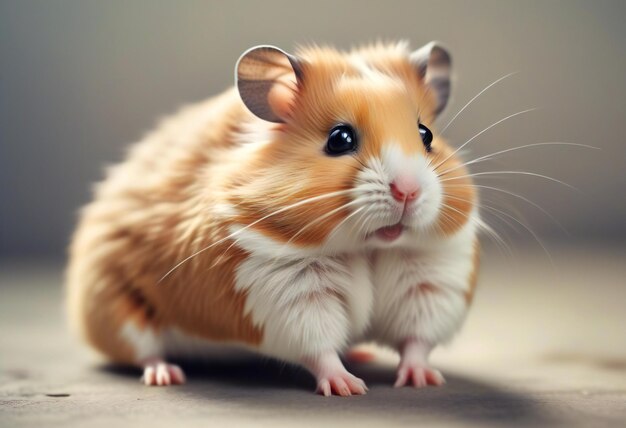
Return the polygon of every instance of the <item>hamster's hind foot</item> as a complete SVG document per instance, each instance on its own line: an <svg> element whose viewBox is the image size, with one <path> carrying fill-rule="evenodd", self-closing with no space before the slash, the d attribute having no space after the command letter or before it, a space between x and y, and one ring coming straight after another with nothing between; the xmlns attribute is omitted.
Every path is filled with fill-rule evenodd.
<svg viewBox="0 0 626 428"><path fill-rule="evenodd" d="M152 360L144 364L144 371L141 380L145 385L152 386L166 386L171 385L184 384L186 380L184 372L178 365L170 364L161 360Z"/></svg>
<svg viewBox="0 0 626 428"><path fill-rule="evenodd" d="M365 349L361 349L357 347L349 350L346 354L345 357L349 362L354 363L370 363L376 359L376 355L372 351Z"/></svg>
<svg viewBox="0 0 626 428"><path fill-rule="evenodd" d="M427 386L427 385L440 386L444 384L445 380L443 376L438 370L418 364L413 364L409 365L402 365L398 368L397 375L397 379L393 387L400 387L412 384L414 387L419 388Z"/></svg>
<svg viewBox="0 0 626 428"><path fill-rule="evenodd" d="M428 361L428 357L433 347L415 339L409 339L405 341L401 354L401 360L397 370L397 379L394 385L396 387L401 387L407 385L412 385L417 388L428 386L426 385L440 386L445 383L445 379L439 371L429 366Z"/></svg>

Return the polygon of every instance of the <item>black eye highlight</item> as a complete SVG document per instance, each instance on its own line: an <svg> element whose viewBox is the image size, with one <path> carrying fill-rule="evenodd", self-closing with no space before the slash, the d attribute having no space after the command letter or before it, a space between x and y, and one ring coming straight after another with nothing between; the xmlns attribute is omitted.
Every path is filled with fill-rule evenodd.
<svg viewBox="0 0 626 428"><path fill-rule="evenodd" d="M339 124L331 129L329 133L325 149L326 153L333 156L337 156L353 152L357 149L357 138L356 133L350 125L344 124Z"/></svg>
<svg viewBox="0 0 626 428"><path fill-rule="evenodd" d="M432 149L431 144L433 139L433 135L431 131L424 125L420 123L418 123L419 132L423 143L426 149L426 151L430 153Z"/></svg>

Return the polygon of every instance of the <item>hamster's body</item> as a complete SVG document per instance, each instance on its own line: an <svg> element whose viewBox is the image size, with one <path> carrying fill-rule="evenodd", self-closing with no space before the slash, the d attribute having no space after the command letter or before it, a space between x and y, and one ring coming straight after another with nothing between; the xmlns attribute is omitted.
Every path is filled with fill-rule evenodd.
<svg viewBox="0 0 626 428"><path fill-rule="evenodd" d="M132 149L127 159L110 170L106 180L98 185L95 200L84 209L72 244L68 272L68 299L71 318L88 342L115 362L144 366L146 384L181 383L184 379L181 369L165 362L168 356L193 356L209 349L240 347L304 365L317 377L320 392L346 395L365 392L364 383L347 372L337 356L359 341L372 340L398 349L402 354L397 384L440 384L441 375L427 366L427 355L434 346L451 338L465 317L474 289L478 259L476 196L466 171L452 149L436 136L430 146L422 145L416 122L430 124L442 106L436 89L431 91L444 51L433 45L411 57L404 46L377 46L345 55L331 49L312 48L293 57L272 48L259 48L245 54L239 65L239 87L177 113ZM337 124L360 142L351 151L329 154L325 136ZM277 76L255 78L261 66L281 69ZM285 75L298 85L285 87Z"/></svg>

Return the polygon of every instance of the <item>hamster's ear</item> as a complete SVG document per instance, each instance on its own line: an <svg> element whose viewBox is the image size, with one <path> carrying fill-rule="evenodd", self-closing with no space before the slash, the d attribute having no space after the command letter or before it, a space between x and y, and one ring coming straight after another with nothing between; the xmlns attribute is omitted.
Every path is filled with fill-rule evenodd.
<svg viewBox="0 0 626 428"><path fill-rule="evenodd" d="M263 45L251 48L242 54L237 63L235 73L236 85L241 98L248 109L259 118L272 122L284 122L290 115L297 89L297 85L301 75L301 69L299 61L296 57L287 53L276 47Z"/></svg>
<svg viewBox="0 0 626 428"><path fill-rule="evenodd" d="M420 77L426 85L435 95L436 102L435 113L437 116L445 107L449 98L450 90L451 58L447 50L438 43L433 41L410 54L410 59L416 68Z"/></svg>

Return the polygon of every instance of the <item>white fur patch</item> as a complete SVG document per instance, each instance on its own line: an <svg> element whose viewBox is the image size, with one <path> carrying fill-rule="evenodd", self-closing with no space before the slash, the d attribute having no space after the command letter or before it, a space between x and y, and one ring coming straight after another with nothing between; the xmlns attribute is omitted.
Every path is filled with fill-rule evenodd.
<svg viewBox="0 0 626 428"><path fill-rule="evenodd" d="M410 156L405 153L397 146L392 144L388 144L382 149L381 157L383 168L387 174L387 178L389 183L399 176L404 176L416 181L421 189L421 193L412 210L408 212L407 221L411 226L419 228L424 228L432 224L436 219L442 203L442 187L435 172L429 165L427 159L423 156L414 155Z"/></svg>
<svg viewBox="0 0 626 428"><path fill-rule="evenodd" d="M341 350L362 337L367 330L374 339L393 346L412 336L434 345L449 340L461 325L467 310L465 297L473 264L474 245L478 215L473 213L467 224L453 236L443 238L431 232L442 204L442 189L436 175L424 157L418 155L408 156L397 146L387 144L380 159L372 159L369 166L359 174L353 190L354 216L341 223L322 248L305 248L275 241L262 233L239 226L230 230L236 235L237 243L251 255L237 268L235 288L247 294L245 312L252 315L253 322L264 329L264 341L261 345L261 352L283 359L296 360L328 350ZM409 177L419 183L422 193L412 208L405 213L390 193L390 183L398 176ZM369 232L401 221L407 226L401 237L390 244L366 236ZM373 251L371 271L368 260L363 253Z"/></svg>
<svg viewBox="0 0 626 428"><path fill-rule="evenodd" d="M469 286L469 278L473 268L473 257L475 234L477 221L472 219L453 237L433 243L427 247L417 248L400 248L376 250L373 277L377 298L375 303L372 334L374 339L395 347L410 336L434 345L450 340L460 327L468 310L465 295Z"/></svg>
<svg viewBox="0 0 626 428"><path fill-rule="evenodd" d="M367 61L360 55L351 55L349 58L350 63L363 79L367 79L369 84L383 88L387 87L388 88L392 87L404 92L406 89L404 82L396 76L387 73L377 68L372 64Z"/></svg>
<svg viewBox="0 0 626 428"><path fill-rule="evenodd" d="M322 256L297 259L275 259L253 254L237 268L236 289L247 293L245 311L252 315L253 323L264 328L264 340L259 349L266 354L287 360L298 361L304 357L318 355L325 351L344 349L352 341L363 334L368 324L373 299L367 264L362 257L330 257Z"/></svg>
<svg viewBox="0 0 626 428"><path fill-rule="evenodd" d="M414 155L410 156L406 154L396 145L389 143L384 148L380 158L371 158L367 167L362 170L357 177L353 192L353 197L358 203L355 209L364 208L366 214L366 218L361 228L365 233L401 222L415 232L419 232L420 239L430 231L435 223L442 204L443 190L435 172L423 156ZM396 178L401 176L413 180L420 186L420 197L403 213L403 206L397 203L391 194L390 185ZM367 246L384 248L406 246L411 246L415 239L409 233L405 233L399 239L391 243L383 242L375 238L368 240Z"/></svg>
<svg viewBox="0 0 626 428"><path fill-rule="evenodd" d="M374 68L369 64L361 57L355 55L350 58L350 62L361 75L363 77L367 79L374 84L384 85L388 85L392 84L398 87L402 87L402 83L400 82L392 76L384 73Z"/></svg>
<svg viewBox="0 0 626 428"><path fill-rule="evenodd" d="M229 231L238 246L255 255L263 255L268 258L276 259L287 258L289 259L313 256L320 253L316 248L305 248L289 243L284 243L278 242L263 234L257 231L252 227L247 227L239 225L229 227Z"/></svg>
<svg viewBox="0 0 626 428"><path fill-rule="evenodd" d="M465 297L473 264L474 242L478 217L474 212L469 222L455 235L446 239L436 238L424 240L407 234L402 247L374 250L372 267L365 255L321 256L287 254L291 257L268 257L265 252L255 252L239 266L236 273L236 289L247 294L245 312L252 315L253 322L264 329L264 341L256 351L285 360L299 361L304 357L330 350L342 351L349 345L368 338L393 346L412 336L434 345L449 340L462 324L467 311ZM150 358L172 356L198 356L216 358L247 358L251 349L244 345L213 342L186 334L173 327L156 334L150 327L141 329L132 321L122 327L122 336L132 347L138 362ZM281 245L266 239L262 244ZM424 289L419 288L423 284L429 285Z"/></svg>
<svg viewBox="0 0 626 428"><path fill-rule="evenodd" d="M209 358L213 360L223 360L232 361L233 358L238 360L250 358L254 353L253 349L242 343L236 343L228 344L221 342L207 340L200 337L187 334L175 327L166 328L157 333L152 328L148 327L141 329L132 321L128 321L121 330L122 338L133 348L135 355L135 359L138 363L155 358L180 357Z"/></svg>
<svg viewBox="0 0 626 428"><path fill-rule="evenodd" d="M127 321L121 329L121 336L134 350L136 361L139 362L152 358L163 356L164 351L162 342L160 337L154 332L152 328L148 327L140 329L134 321Z"/></svg>

